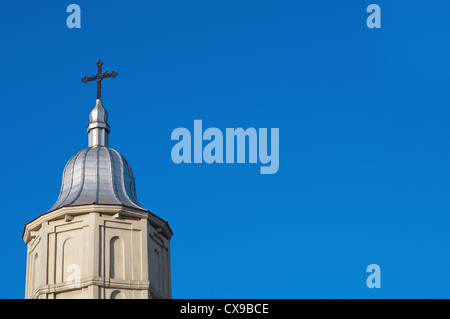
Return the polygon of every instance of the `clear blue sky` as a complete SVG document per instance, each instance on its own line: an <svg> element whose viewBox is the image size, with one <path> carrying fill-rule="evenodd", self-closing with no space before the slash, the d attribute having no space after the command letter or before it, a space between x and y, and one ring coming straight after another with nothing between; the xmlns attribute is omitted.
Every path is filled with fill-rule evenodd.
<svg viewBox="0 0 450 319"><path fill-rule="evenodd" d="M24 224L50 209L58 197L63 169L69 158L87 145L88 114L95 103L95 84L82 84L82 76L96 74L96 61L103 58L105 70L116 70L120 75L103 83L103 103L109 112L110 146L127 157L136 178L138 200L145 207L168 221L175 232L171 242L173 298L450 298L450 27L448 23L449 1L422 2L373 0L267 1L85 1L7 1L0 5L1 72L0 101L3 121L0 130L2 144L0 193L2 198L1 298L24 298L26 246L21 237ZM204 127L280 128L280 169L275 175L259 175L260 164L203 164L175 165L171 160L171 132L178 127L193 129L194 119L202 119ZM366 8L372 2L382 6L382 28L374 31L366 27ZM66 6L73 2L81 6L81 29L66 28ZM373 262L381 266L381 289L366 288L366 267Z"/></svg>

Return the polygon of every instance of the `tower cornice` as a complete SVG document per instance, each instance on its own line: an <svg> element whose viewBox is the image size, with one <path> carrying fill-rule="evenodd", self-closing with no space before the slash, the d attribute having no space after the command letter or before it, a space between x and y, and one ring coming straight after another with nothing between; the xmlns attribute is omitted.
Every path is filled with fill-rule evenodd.
<svg viewBox="0 0 450 319"><path fill-rule="evenodd" d="M119 219L122 216L147 219L152 226L156 229L166 238L170 240L173 234L173 233L167 221L161 218L147 210L135 209L130 207L114 205L101 205L93 204L91 205L75 206L65 207L49 212L42 214L33 220L25 224L22 239L28 244L31 239L35 237L35 234L40 228L43 223L55 220L62 219L68 220L67 216L73 217L90 213L97 213L101 214L112 215Z"/></svg>

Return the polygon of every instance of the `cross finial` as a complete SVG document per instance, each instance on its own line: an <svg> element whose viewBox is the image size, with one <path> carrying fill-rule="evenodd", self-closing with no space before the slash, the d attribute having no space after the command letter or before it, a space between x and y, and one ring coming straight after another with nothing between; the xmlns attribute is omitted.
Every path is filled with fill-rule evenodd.
<svg viewBox="0 0 450 319"><path fill-rule="evenodd" d="M111 77L113 78L118 75L118 73L114 71L108 73L108 71L104 72L106 73L102 73L102 67L103 63L102 60L98 60L96 64L98 69L98 71L97 75L92 76L88 77L86 76L82 78L82 82L86 83L90 81L97 81L97 99L101 99L101 83L104 78L108 78Z"/></svg>

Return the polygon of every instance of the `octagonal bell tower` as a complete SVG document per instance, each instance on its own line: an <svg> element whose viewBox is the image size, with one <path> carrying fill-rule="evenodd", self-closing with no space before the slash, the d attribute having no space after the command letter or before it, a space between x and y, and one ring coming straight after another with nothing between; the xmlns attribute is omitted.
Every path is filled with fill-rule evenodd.
<svg viewBox="0 0 450 319"><path fill-rule="evenodd" d="M140 206L136 196L134 175L126 159L118 152L108 146L108 136L110 128L107 122L108 114L102 103L98 89L96 104L90 114L90 123L88 127L89 147L80 151L69 160L65 167L59 198L51 209L25 225L23 238L27 246L27 265L25 298L55 299L60 298L109 299L116 298L171 298L170 243L172 232L167 222ZM95 77L98 84L108 73L101 73L101 63L98 73Z"/></svg>

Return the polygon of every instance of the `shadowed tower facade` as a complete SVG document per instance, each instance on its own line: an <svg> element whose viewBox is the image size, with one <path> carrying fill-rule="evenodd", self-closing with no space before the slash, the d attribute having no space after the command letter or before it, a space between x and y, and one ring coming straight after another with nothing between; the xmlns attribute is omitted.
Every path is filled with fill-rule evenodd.
<svg viewBox="0 0 450 319"><path fill-rule="evenodd" d="M102 61L98 61L98 75L83 78L83 82L97 81L97 97L96 104L90 114L90 123L88 127L88 148L82 150L72 157L65 166L60 194L54 206L48 211L25 225L22 237L27 245L27 264L25 297L46 299L67 298L111 299L118 298L171 298L170 243L172 232L167 222L140 206L136 196L135 181L131 168L125 158L117 151L109 147L108 135L111 127L107 124L108 114L101 101L101 82L104 78L117 76L116 72L101 72Z"/></svg>

